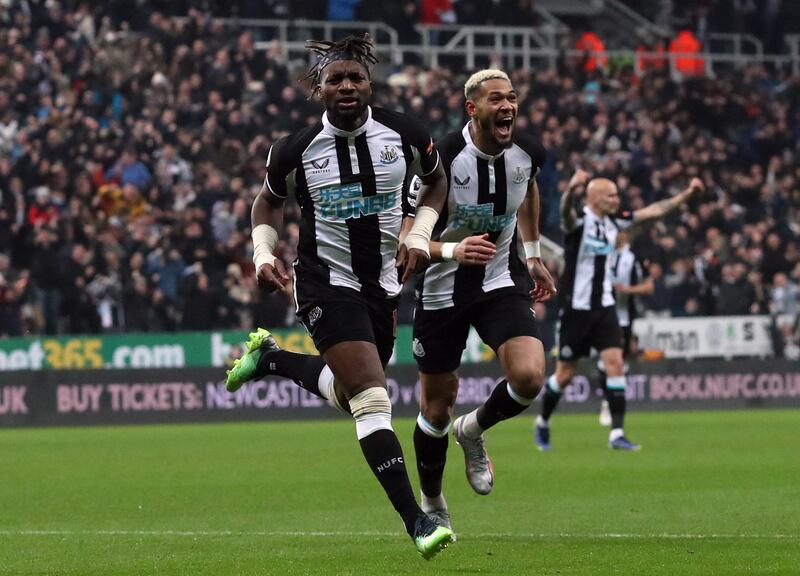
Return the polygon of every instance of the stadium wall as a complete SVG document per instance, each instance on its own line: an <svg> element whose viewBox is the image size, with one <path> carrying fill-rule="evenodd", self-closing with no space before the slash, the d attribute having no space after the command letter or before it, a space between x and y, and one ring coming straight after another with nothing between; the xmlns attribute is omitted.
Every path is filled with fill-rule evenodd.
<svg viewBox="0 0 800 576"><path fill-rule="evenodd" d="M23 370L108 369L210 367L223 367L242 353L242 345L248 333L240 331L212 331L207 332L153 333L126 333L91 336L71 336L0 339L0 379L3 372ZM692 318L640 319L633 326L642 348L661 350L666 358L696 358L769 357L773 355L772 343L775 320L769 316L720 316ZM274 330L273 334L281 347L293 351L316 354L312 340L305 330L296 328ZM413 364L411 325L399 325L391 364ZM461 363L483 363L494 359L493 351L484 344L473 328L469 335Z"/></svg>
<svg viewBox="0 0 800 576"><path fill-rule="evenodd" d="M242 353L242 345L247 339L247 333L239 331L214 331L209 332L153 333L130 333L95 336L74 336L0 339L0 379L3 372L25 370L60 370L94 368L101 369L212 367L223 367ZM298 352L317 354L313 342L305 329L273 329L273 334L282 348ZM400 325L397 330L396 345L391 364L414 364L411 348L412 330L410 325ZM485 362L495 357L493 351L483 344L474 329L469 336L463 359L464 363Z"/></svg>
<svg viewBox="0 0 800 576"><path fill-rule="evenodd" d="M184 368L95 370L29 370L0 373L0 427L270 420L335 417L337 412L287 379L271 379L247 384L235 394L228 393L224 386L224 370L220 368ZM666 360L631 365L627 397L633 411L773 407L800 407L800 367L795 362L775 360L690 361ZM499 364L491 362L465 364L460 371L461 382L456 411L462 413L483 402L500 376ZM417 414L419 390L414 364L398 364L388 368L388 382L395 415L412 416ZM564 411L582 412L598 410L599 394L585 377L579 376L565 394Z"/></svg>

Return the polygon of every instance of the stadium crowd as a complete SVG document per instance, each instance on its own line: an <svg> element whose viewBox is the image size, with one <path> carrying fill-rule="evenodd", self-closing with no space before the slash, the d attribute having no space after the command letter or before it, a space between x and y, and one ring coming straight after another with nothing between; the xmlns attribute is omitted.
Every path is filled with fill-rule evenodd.
<svg viewBox="0 0 800 576"><path fill-rule="evenodd" d="M257 289L253 271L249 208L263 181L266 155L272 141L315 120L320 110L299 80L305 73L284 60L277 42L268 51L256 51L252 33L223 27L196 10L184 21L141 10L124 22L122 3L62 5L52 2L28 2L4 12L0 35L0 335L186 330L290 325L295 322L289 293L267 295ZM587 74L579 62L562 59L557 68L511 73L521 101L516 129L534 133L548 150L548 164L538 177L542 193L544 234L559 242L558 199L575 166L617 178L626 207L634 209L677 192L694 176L701 176L711 191L687 210L643 231L634 240L635 251L648 263L656 292L642 301L648 315L770 314L798 316L800 298L800 77L754 65L710 78L673 79L659 70L638 79L625 65ZM435 138L464 125L462 85L467 71L408 67L375 79L376 103L423 118ZM298 236L299 209L289 203L279 252L287 263L294 259ZM800 339L797 321L786 329L789 341ZM410 320L410 289L402 316ZM553 318L554 309L541 306L541 316Z"/></svg>

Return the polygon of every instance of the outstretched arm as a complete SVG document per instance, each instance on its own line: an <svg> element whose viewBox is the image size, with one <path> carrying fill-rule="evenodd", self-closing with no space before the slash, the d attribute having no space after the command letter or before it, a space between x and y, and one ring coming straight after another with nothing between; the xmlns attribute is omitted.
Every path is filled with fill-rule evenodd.
<svg viewBox="0 0 800 576"><path fill-rule="evenodd" d="M692 178L688 187L677 195L651 204L634 212L633 217L634 224L640 224L654 219L658 219L663 217L705 190L703 182L698 178Z"/></svg>
<svg viewBox="0 0 800 576"><path fill-rule="evenodd" d="M567 188L561 197L560 204L560 208L561 226L563 230L568 231L574 229L578 216L575 200L579 194L583 192L590 178L589 172L578 169L569 181Z"/></svg>

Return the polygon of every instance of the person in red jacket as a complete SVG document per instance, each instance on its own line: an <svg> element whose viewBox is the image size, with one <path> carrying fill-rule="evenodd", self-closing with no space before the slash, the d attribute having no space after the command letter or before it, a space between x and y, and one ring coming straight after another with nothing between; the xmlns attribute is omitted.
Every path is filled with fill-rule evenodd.
<svg viewBox="0 0 800 576"><path fill-rule="evenodd" d="M50 190L45 186L41 186L35 189L35 200L28 210L27 216L29 224L35 227L40 225L49 223L58 217L58 207L50 200Z"/></svg>
<svg viewBox="0 0 800 576"><path fill-rule="evenodd" d="M423 24L429 24L433 25L447 23L455 23L455 15L451 0L422 0L420 14L420 22Z"/></svg>
<svg viewBox="0 0 800 576"><path fill-rule="evenodd" d="M705 70L704 58L692 55L700 53L702 47L701 43L693 33L689 30L682 30L677 37L672 40L669 47L671 58L674 58L675 69L682 74L692 76L703 75Z"/></svg>
<svg viewBox="0 0 800 576"><path fill-rule="evenodd" d="M607 63L604 44L600 37L595 33L591 31L586 31L580 37L576 43L576 49L585 52L583 63L583 67L586 72L592 72L600 69L604 69Z"/></svg>

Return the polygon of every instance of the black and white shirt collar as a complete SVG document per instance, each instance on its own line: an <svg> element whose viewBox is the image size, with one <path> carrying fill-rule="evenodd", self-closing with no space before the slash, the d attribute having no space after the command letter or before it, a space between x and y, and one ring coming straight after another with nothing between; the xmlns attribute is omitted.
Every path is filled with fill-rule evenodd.
<svg viewBox="0 0 800 576"><path fill-rule="evenodd" d="M331 123L326 112L322 115L322 121L325 131L333 135L348 138L354 138L367 131L373 122L372 115L372 108L367 105L367 111L368 113L366 121L359 127L352 131L346 131L336 127Z"/></svg>
<svg viewBox="0 0 800 576"><path fill-rule="evenodd" d="M489 155L479 149L475 144L471 136L470 129L471 121L466 124L462 130L462 134L467 145L468 150L477 157L491 162L502 156L505 152L505 149L496 155Z"/></svg>

